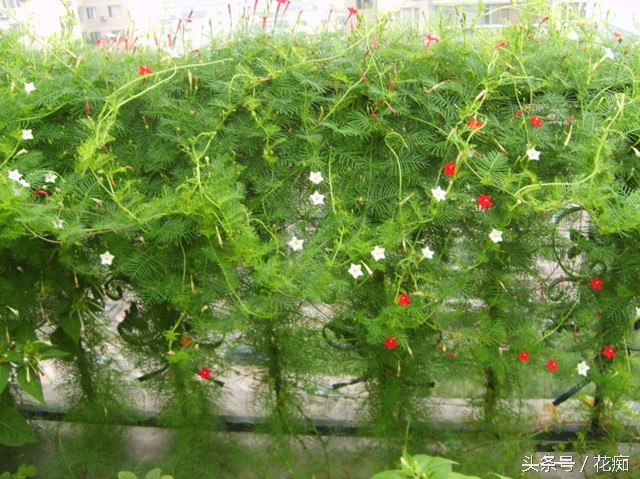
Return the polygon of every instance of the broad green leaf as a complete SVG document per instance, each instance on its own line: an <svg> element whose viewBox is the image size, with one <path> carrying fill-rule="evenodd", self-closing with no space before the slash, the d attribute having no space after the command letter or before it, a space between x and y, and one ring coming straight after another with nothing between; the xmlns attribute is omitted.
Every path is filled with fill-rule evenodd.
<svg viewBox="0 0 640 479"><path fill-rule="evenodd" d="M430 469L428 470L439 469L451 470L451 465L457 465L458 463L454 461L445 458L437 457L422 455L417 455L413 457L423 470Z"/></svg>
<svg viewBox="0 0 640 479"><path fill-rule="evenodd" d="M81 353L78 343L73 340L60 326L50 335L50 339L52 343L60 349L64 351L68 351L71 356L79 356Z"/></svg>
<svg viewBox="0 0 640 479"><path fill-rule="evenodd" d="M36 477L37 473L38 472L36 467L32 465L27 465L24 464L20 465L17 472L18 476L26 478L35 477Z"/></svg>
<svg viewBox="0 0 640 479"><path fill-rule="evenodd" d="M58 358L64 358L70 355L70 353L53 347L47 347L39 352L39 356L41 360L44 360Z"/></svg>
<svg viewBox="0 0 640 479"><path fill-rule="evenodd" d="M145 479L161 479L161 469L159 468L155 468L150 471L149 471L145 477Z"/></svg>
<svg viewBox="0 0 640 479"><path fill-rule="evenodd" d="M18 382L24 391L40 402L44 404L45 402L43 395L41 382L39 377L31 370L29 366L20 366L17 371L17 376Z"/></svg>
<svg viewBox="0 0 640 479"><path fill-rule="evenodd" d="M427 473L430 479L449 479L452 472L452 464L457 464L456 462L445 458L420 455L415 457L419 462L420 467L419 471L422 473Z"/></svg>
<svg viewBox="0 0 640 479"><path fill-rule="evenodd" d="M138 479L136 474L132 472L128 471L120 471L118 474L118 479Z"/></svg>
<svg viewBox="0 0 640 479"><path fill-rule="evenodd" d="M79 343L81 331L82 325L81 320L77 314L70 314L60 318L60 326L75 343Z"/></svg>
<svg viewBox="0 0 640 479"><path fill-rule="evenodd" d="M480 477L476 476L470 476L455 472L451 472L447 477L447 479L481 479Z"/></svg>
<svg viewBox="0 0 640 479"><path fill-rule="evenodd" d="M0 404L0 444L14 447L21 446L28 443L33 443L37 442L37 438L34 432L21 414L14 408Z"/></svg>
<svg viewBox="0 0 640 479"><path fill-rule="evenodd" d="M386 471L378 473L371 477L370 479L404 479L407 477L406 476L402 471L398 470L389 470L391 471Z"/></svg>
<svg viewBox="0 0 640 479"><path fill-rule="evenodd" d="M9 363L0 363L0 394L1 394L7 385L8 383L11 371L11 364Z"/></svg>

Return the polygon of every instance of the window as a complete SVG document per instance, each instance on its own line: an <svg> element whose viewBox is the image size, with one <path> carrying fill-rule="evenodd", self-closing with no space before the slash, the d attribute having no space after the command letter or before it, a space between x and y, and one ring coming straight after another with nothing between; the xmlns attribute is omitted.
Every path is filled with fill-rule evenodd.
<svg viewBox="0 0 640 479"><path fill-rule="evenodd" d="M508 7L508 5L502 4L485 5L484 15L479 21L480 24L489 25L494 25L499 26L505 24L512 23L516 21L518 14L516 10Z"/></svg>
<svg viewBox="0 0 640 479"><path fill-rule="evenodd" d="M397 17L400 21L406 24L418 23L420 20L420 8L403 8L399 13L398 11Z"/></svg>
<svg viewBox="0 0 640 479"><path fill-rule="evenodd" d="M121 15L121 6L119 5L111 5L107 7L108 11L108 15L110 18L114 18L122 16Z"/></svg>
<svg viewBox="0 0 640 479"><path fill-rule="evenodd" d="M433 15L451 23L457 23L462 24L466 27L473 22L477 22L478 26L489 26L500 25L504 23L512 23L517 17L517 10L505 7L506 4L494 4L484 5L482 11L474 6L466 4L459 4L457 5L432 5L430 12Z"/></svg>
<svg viewBox="0 0 640 479"><path fill-rule="evenodd" d="M88 20L93 20L98 18L98 12L96 7L80 7L82 8L78 8L79 21L83 21Z"/></svg>
<svg viewBox="0 0 640 479"><path fill-rule="evenodd" d="M85 34L85 38L87 42L92 44L96 42L102 38L102 36L100 32L86 32Z"/></svg>
<svg viewBox="0 0 640 479"><path fill-rule="evenodd" d="M369 9L373 8L373 0L357 0L356 4L356 8L359 9Z"/></svg>
<svg viewBox="0 0 640 479"><path fill-rule="evenodd" d="M562 4L561 3L561 7L564 11L565 15L568 15L569 17L577 15L581 17L586 17L586 10L587 6L585 2L566 2Z"/></svg>
<svg viewBox="0 0 640 479"><path fill-rule="evenodd" d="M2 0L2 4L3 8L16 8L21 6L21 0Z"/></svg>

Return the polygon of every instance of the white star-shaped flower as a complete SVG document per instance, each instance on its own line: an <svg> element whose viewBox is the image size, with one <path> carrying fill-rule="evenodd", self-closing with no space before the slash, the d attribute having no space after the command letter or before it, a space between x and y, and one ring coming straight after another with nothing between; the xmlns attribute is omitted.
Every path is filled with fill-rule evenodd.
<svg viewBox="0 0 640 479"><path fill-rule="evenodd" d="M299 251L303 249L303 246L304 240L296 238L296 236L293 236L291 240L287 243L290 248L294 251Z"/></svg>
<svg viewBox="0 0 640 479"><path fill-rule="evenodd" d="M385 248L379 247L380 246L375 246L373 250L372 249L371 254L375 260L375 261L379 261L381 259L385 259Z"/></svg>
<svg viewBox="0 0 640 479"><path fill-rule="evenodd" d="M27 82L29 83L24 83L24 88L26 93L28 94L31 92L36 90L36 88L33 82Z"/></svg>
<svg viewBox="0 0 640 479"><path fill-rule="evenodd" d="M361 265L351 263L351 265L348 271L353 277L355 279L359 278L358 277L363 275L362 269Z"/></svg>
<svg viewBox="0 0 640 479"><path fill-rule="evenodd" d="M8 175L9 179L16 181L20 181L22 177L22 176L17 169L13 170L8 171Z"/></svg>
<svg viewBox="0 0 640 479"><path fill-rule="evenodd" d="M317 184L321 183L324 179L322 176L321 172L312 172L314 171L310 172L309 180L314 183Z"/></svg>
<svg viewBox="0 0 640 479"><path fill-rule="evenodd" d="M64 220L58 218L51 221L54 228L57 229L63 229L64 227Z"/></svg>
<svg viewBox="0 0 640 479"><path fill-rule="evenodd" d="M422 249L422 254L425 258L429 259L433 259L434 255L434 251L431 250L429 246L426 246L426 247Z"/></svg>
<svg viewBox="0 0 640 479"><path fill-rule="evenodd" d="M29 140L33 139L32 129L25 129L23 130L22 131L22 139L25 140Z"/></svg>
<svg viewBox="0 0 640 479"><path fill-rule="evenodd" d="M55 183L56 179L57 179L57 175L53 173L49 173L45 175L44 181L47 183Z"/></svg>
<svg viewBox="0 0 640 479"><path fill-rule="evenodd" d="M314 205L319 205L324 204L324 201L325 195L320 194L318 191L315 191L310 197L311 200Z"/></svg>
<svg viewBox="0 0 640 479"><path fill-rule="evenodd" d="M498 230L494 228L489 235L490 239L495 243L497 243L503 241L502 234L503 236L503 232Z"/></svg>
<svg viewBox="0 0 640 479"><path fill-rule="evenodd" d="M436 187L438 188L432 189L431 190L431 191L434 197L438 202L442 201L446 199L446 191L442 190L440 186Z"/></svg>
<svg viewBox="0 0 640 479"><path fill-rule="evenodd" d="M606 48L604 49L605 53L605 57L613 60L615 59L615 55L613 51L609 48Z"/></svg>
<svg viewBox="0 0 640 479"><path fill-rule="evenodd" d="M106 252L100 255L101 263L103 265L111 265L113 260L115 257L108 251L106 251Z"/></svg>
<svg viewBox="0 0 640 479"><path fill-rule="evenodd" d="M539 160L540 158L540 154L541 152L532 147L526 151L527 157L528 155L529 160Z"/></svg>
<svg viewBox="0 0 640 479"><path fill-rule="evenodd" d="M28 188L30 187L30 183L25 180L24 178L19 178L21 179L17 180L19 184L23 186L24 187Z"/></svg>
<svg viewBox="0 0 640 479"><path fill-rule="evenodd" d="M578 364L577 369L579 375L587 376L587 373L590 368L585 361L582 361L582 362Z"/></svg>

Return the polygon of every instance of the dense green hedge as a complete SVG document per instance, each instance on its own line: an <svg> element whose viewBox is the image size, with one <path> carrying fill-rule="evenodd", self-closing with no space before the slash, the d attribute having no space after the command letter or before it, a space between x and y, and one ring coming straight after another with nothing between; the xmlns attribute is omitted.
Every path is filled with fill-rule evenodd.
<svg viewBox="0 0 640 479"><path fill-rule="evenodd" d="M482 383L485 425L499 429L511 420L499 414L502 399L512 398L534 374L565 390L586 378L598 385L588 427L598 433L620 402L638 390L631 349L640 296L639 83L638 41L598 32L594 25L523 15L518 23L498 32L452 28L417 33L362 23L348 34L276 36L259 33L173 57L153 48L125 48L113 42L82 49L62 42L39 49L21 47L14 36L0 35L0 273L0 415L21 431L14 436L0 425L0 443L14 444L34 439L12 407L15 387L42 401L38 376L40 360L56 357L70 363L81 399L98 411L125 406L114 392L103 343L109 332L102 313L108 300L127 300L131 306L117 330L129 356L170 398L164 417L168 424L202 424L218 388L212 380L226 366L220 345L238 335L253 347L266 383L265 403L277 430L293 432L304 383L318 378L318 370L357 372L368 385L371 423L380 435L405 437L408 425L425 419L415 409L431 384L466 378Z"/></svg>

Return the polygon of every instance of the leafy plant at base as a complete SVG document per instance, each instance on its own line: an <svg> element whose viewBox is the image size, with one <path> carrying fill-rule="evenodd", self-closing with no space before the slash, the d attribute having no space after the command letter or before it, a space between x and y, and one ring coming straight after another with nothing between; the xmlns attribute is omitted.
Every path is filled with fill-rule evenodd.
<svg viewBox="0 0 640 479"><path fill-rule="evenodd" d="M173 476L169 475L162 475L162 472L160 468L154 468L147 473L144 477L144 479L173 479ZM138 475L133 472L127 471L120 471L118 474L118 479L138 479Z"/></svg>
<svg viewBox="0 0 640 479"><path fill-rule="evenodd" d="M372 476L371 479L402 479L406 478L425 479L479 479L479 476L470 476L452 471L452 465L459 463L444 458L425 455L411 455L405 450L400 460L401 469L391 470L378 473ZM504 476L493 473L500 479L509 479Z"/></svg>
<svg viewBox="0 0 640 479"><path fill-rule="evenodd" d="M37 476L37 470L34 466L28 465L21 465L16 472L13 474L9 472L4 472L0 475L0 479L24 479Z"/></svg>

